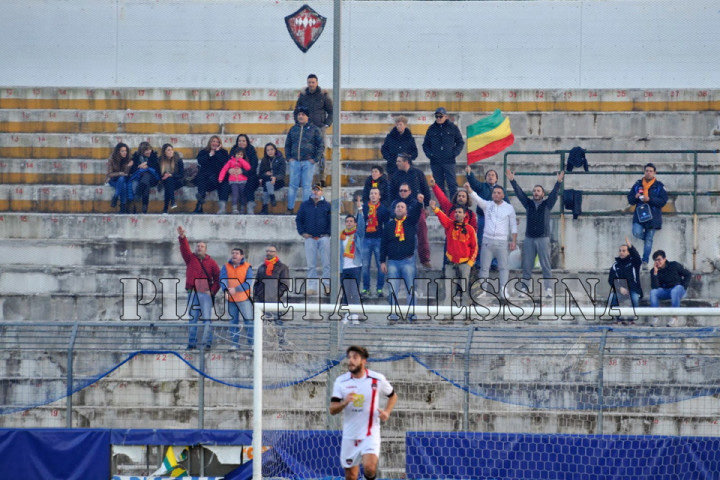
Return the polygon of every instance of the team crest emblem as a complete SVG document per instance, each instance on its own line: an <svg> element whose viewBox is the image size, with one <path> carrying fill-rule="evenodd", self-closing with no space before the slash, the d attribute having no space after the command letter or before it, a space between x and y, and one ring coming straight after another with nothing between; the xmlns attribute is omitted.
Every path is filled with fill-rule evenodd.
<svg viewBox="0 0 720 480"><path fill-rule="evenodd" d="M306 4L295 12L284 19L289 33L294 42L303 53L307 52L310 48L317 40L323 31L327 19L319 14Z"/></svg>

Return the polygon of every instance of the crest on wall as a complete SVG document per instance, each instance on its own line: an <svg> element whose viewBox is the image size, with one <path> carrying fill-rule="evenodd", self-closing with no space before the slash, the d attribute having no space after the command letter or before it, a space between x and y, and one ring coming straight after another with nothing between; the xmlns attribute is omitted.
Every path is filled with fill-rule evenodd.
<svg viewBox="0 0 720 480"><path fill-rule="evenodd" d="M292 14L285 17L285 22L289 33L294 42L303 53L307 52L320 36L324 29L327 18L319 14L306 4Z"/></svg>

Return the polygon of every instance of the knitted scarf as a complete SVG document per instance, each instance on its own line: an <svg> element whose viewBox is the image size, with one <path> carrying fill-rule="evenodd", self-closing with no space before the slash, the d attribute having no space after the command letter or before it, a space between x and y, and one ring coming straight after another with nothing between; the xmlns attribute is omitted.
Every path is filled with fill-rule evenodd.
<svg viewBox="0 0 720 480"><path fill-rule="evenodd" d="M396 219L395 235L399 240L400 241L404 241L405 239L405 235L403 223L406 219L408 217L404 215L402 219Z"/></svg>
<svg viewBox="0 0 720 480"><path fill-rule="evenodd" d="M372 204L370 201L368 204L368 217L366 229L366 232L372 233L377 231L378 224L377 211L377 207L379 206L379 202L376 204Z"/></svg>
<svg viewBox="0 0 720 480"><path fill-rule="evenodd" d="M270 276L272 275L274 266L279 260L277 256L276 256L272 258L274 259L268 260L267 259L263 262L265 262L266 270L266 274Z"/></svg>
<svg viewBox="0 0 720 480"><path fill-rule="evenodd" d="M349 239L346 245L343 256L347 258L353 259L355 256L355 234L357 229L356 228L350 231L346 229L341 232L340 237L341 242Z"/></svg>

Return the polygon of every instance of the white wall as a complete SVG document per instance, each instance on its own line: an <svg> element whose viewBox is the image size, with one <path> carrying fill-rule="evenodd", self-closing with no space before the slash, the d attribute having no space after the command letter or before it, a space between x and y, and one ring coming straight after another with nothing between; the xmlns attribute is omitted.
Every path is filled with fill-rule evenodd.
<svg viewBox="0 0 720 480"><path fill-rule="evenodd" d="M715 0L657 1L639 0L575 1L379 2L344 0L343 86L359 88L706 88L720 85L720 4ZM332 1L309 1L310 6L329 19L319 41L305 55L292 43L283 20L304 2L255 0L1 0L0 9L0 85L11 86L177 87L270 88L299 87L309 71L319 74L322 85L330 86L332 70Z"/></svg>

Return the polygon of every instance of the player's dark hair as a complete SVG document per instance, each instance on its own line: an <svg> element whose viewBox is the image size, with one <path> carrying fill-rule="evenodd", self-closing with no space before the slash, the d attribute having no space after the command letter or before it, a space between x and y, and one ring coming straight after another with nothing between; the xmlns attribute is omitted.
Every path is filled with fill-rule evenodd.
<svg viewBox="0 0 720 480"><path fill-rule="evenodd" d="M368 351L365 347L354 345L348 348L345 355L349 355L350 352L354 352L361 356L362 358L367 360L369 357L369 353Z"/></svg>

